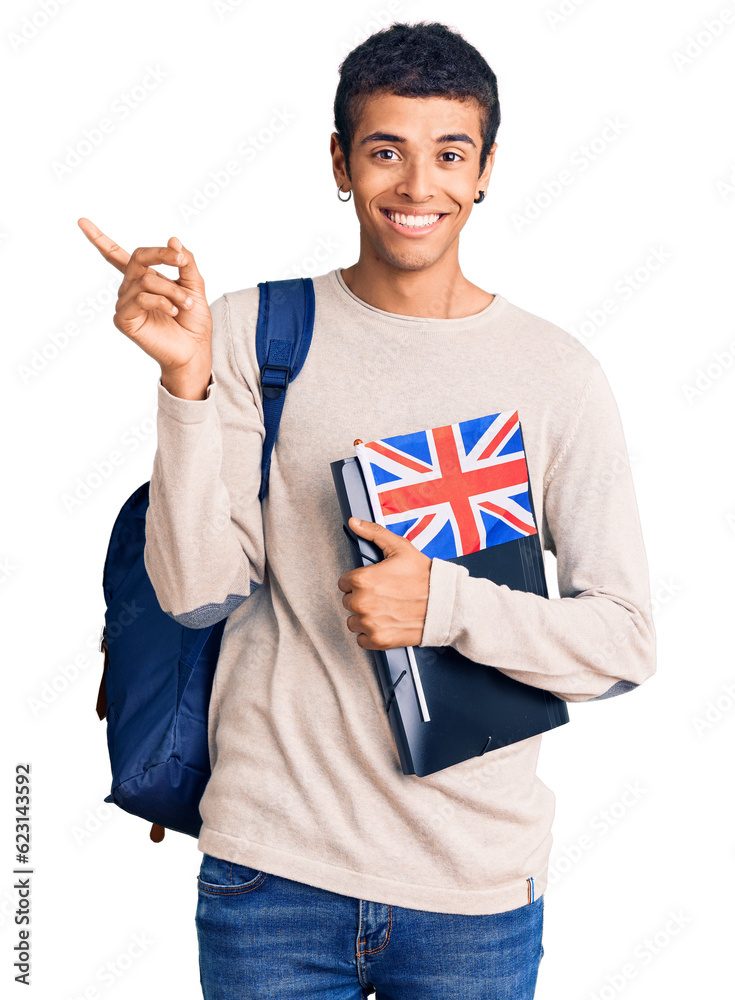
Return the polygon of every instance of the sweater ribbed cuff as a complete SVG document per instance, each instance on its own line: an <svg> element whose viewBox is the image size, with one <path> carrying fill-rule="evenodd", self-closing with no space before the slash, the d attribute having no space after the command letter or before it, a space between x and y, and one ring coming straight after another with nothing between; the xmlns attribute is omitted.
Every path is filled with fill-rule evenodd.
<svg viewBox="0 0 735 1000"><path fill-rule="evenodd" d="M433 557L430 573L428 605L420 647L430 646L436 647L450 644L452 624L458 585L460 577L469 575L468 569L462 565Z"/></svg>
<svg viewBox="0 0 735 1000"><path fill-rule="evenodd" d="M173 418L181 423L198 423L203 422L214 405L215 388L217 383L213 372L206 390L206 398L201 400L186 399L173 395L163 386L161 376L159 376L157 385L158 391L158 407L162 413Z"/></svg>

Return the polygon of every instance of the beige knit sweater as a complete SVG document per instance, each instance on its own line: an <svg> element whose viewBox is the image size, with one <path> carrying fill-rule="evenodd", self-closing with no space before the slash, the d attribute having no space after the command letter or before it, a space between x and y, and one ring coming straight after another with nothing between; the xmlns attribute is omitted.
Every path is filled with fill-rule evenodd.
<svg viewBox="0 0 735 1000"><path fill-rule="evenodd" d="M259 293L257 286L224 294L213 302L213 376L204 401L174 397L158 381L158 436L146 523L145 564L163 610L186 625L202 627L227 617L208 718L212 774L202 799L199 850L271 873L367 900L439 912L488 915L527 904L530 878L539 897L546 887L556 797L535 773L541 735L422 777L403 774L369 650L362 649L348 628L337 579L352 566L329 463L354 454L354 439L373 440L512 409L519 411L541 544L556 555L560 598L547 599L474 577L457 564L434 559L422 646L453 645L466 656L575 703L611 696L633 689L655 671L656 651L647 562L620 415L602 368L588 349L560 328L497 295L484 311L458 320L409 317L382 311L354 296L336 269L314 278L316 313L311 350L297 379L289 386L265 499L258 501L264 428L255 340ZM562 738L574 739L574 715Z"/></svg>

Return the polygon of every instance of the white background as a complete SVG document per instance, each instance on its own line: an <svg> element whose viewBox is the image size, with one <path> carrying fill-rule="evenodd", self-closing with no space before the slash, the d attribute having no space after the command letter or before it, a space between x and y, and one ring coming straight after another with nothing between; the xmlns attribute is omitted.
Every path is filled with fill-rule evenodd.
<svg viewBox="0 0 735 1000"><path fill-rule="evenodd" d="M148 0L48 0L46 17L40 3L5 3L0 18L3 136L0 266L4 320L2 601L4 628L0 850L0 982L13 984L13 781L16 762L31 761L33 778L33 997L64 1000L85 995L111 998L200 997L194 916L199 855L194 839L169 832L161 845L148 840L149 824L103 803L110 781L104 725L94 712L103 659L96 646L103 620L102 567L113 519L127 496L149 478L155 447L156 364L111 324L121 275L106 263L76 225L86 215L127 250L179 237L195 253L211 302L222 293L294 274L321 273L357 260L358 230L353 204L338 203L328 150L339 62L354 45L392 20L440 20L458 30L481 51L498 76L502 120L489 194L462 232L459 261L467 278L574 333L602 363L622 413L648 555L658 643L658 673L638 689L617 699L569 706L573 723L545 737L539 774L558 795L538 1000L722 995L731 978L733 688L731 567L735 553L735 488L731 462L735 341L732 304L735 159L731 104L735 61L735 4L677 0L470 2L279 3ZM293 118L198 214L185 219L181 207L281 109ZM64 500L116 448L125 461L70 511ZM114 130L61 176L56 168L106 116ZM109 960L121 971L113 987L101 986L96 972ZM151 945L129 964L125 957L136 933ZM573 177L556 198L545 194L566 167ZM124 120L113 110L125 94L140 98ZM600 140L608 117L622 124L615 141ZM335 248L315 267L314 250L325 243ZM620 283L637 272L635 292L623 295ZM145 90L151 66L163 79Z"/></svg>

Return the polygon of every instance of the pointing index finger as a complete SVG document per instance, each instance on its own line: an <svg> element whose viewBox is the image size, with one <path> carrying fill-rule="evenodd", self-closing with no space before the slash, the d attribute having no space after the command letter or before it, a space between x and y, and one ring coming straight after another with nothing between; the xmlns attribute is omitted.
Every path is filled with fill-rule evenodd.
<svg viewBox="0 0 735 1000"><path fill-rule="evenodd" d="M88 219L83 217L78 220L78 224L87 237L98 249L105 258L124 274L127 270L131 255L108 237L94 224ZM161 277L167 277L159 271L150 266L151 271ZM141 266L140 271L144 271L147 267ZM171 261L172 266L179 266ZM190 255L187 254L187 263Z"/></svg>
<svg viewBox="0 0 735 1000"><path fill-rule="evenodd" d="M103 233L96 225L86 218L78 218L78 224L86 236L97 248L105 259L112 264L119 270L124 273L131 256Z"/></svg>

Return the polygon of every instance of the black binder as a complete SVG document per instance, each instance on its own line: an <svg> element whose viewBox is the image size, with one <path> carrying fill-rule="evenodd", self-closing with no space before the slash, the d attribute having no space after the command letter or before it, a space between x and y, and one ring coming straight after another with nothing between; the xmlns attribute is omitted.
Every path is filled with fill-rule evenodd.
<svg viewBox="0 0 735 1000"><path fill-rule="evenodd" d="M376 671L404 774L428 775L457 763L548 731L570 721L566 702L547 691L514 680L493 667L470 660L452 647L414 647L374 650ZM466 566L471 576L489 578L498 584L548 597L539 534L535 533L447 560ZM363 471L357 456L330 463L344 523L343 528L352 546L354 567L370 565L383 558L382 550L353 532L347 523L351 516L375 522ZM535 519L529 481L529 499Z"/></svg>

